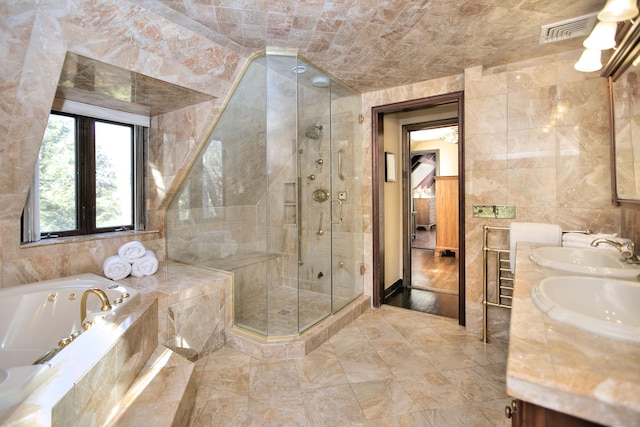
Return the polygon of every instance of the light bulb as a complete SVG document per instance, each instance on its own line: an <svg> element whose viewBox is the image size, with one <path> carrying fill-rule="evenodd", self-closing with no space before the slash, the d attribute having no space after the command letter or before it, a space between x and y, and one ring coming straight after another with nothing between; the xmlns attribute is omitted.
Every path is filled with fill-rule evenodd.
<svg viewBox="0 0 640 427"><path fill-rule="evenodd" d="M628 20L633 18L638 15L639 11L635 0L608 0L603 9L598 13L597 17L600 21L617 22Z"/></svg>
<svg viewBox="0 0 640 427"><path fill-rule="evenodd" d="M589 49L606 50L615 47L616 43L615 37L617 28L617 22L604 22L600 21L595 27L588 38L584 41L583 46Z"/></svg>
<svg viewBox="0 0 640 427"><path fill-rule="evenodd" d="M585 49L578 62L574 66L575 69L582 72L592 72L600 70L602 68L601 57L601 51L592 49Z"/></svg>

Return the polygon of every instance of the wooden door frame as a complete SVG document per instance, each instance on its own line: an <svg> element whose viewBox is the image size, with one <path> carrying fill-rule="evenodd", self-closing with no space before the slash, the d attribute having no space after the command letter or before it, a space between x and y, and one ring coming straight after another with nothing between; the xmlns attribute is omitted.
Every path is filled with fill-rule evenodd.
<svg viewBox="0 0 640 427"><path fill-rule="evenodd" d="M464 229L464 108L464 91L459 91L451 93L413 100L373 107L371 111L372 127L372 202L373 216L372 220L373 248L373 284L372 295L374 307L379 307L383 304L384 292L384 261L385 257L384 244L384 176L385 172L384 161L384 114L413 111L457 102L458 110L458 121L459 137L458 150L459 234L459 310L458 323L464 326L466 322L465 285L465 252ZM403 181L407 181L407 172L403 166L402 176Z"/></svg>

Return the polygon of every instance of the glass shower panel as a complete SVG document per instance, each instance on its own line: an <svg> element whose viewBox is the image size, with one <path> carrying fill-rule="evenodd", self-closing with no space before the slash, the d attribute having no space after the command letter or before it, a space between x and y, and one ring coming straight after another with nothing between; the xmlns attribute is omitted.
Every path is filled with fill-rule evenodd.
<svg viewBox="0 0 640 427"><path fill-rule="evenodd" d="M297 97L296 72L297 60L296 56L267 55L267 111L267 192L265 201L266 209L266 238L268 262L267 268L268 316L268 330L270 336L296 335L299 331L299 310L297 280L298 250L297 225L300 220L300 211L298 203L298 177L296 165L297 147L297 124L296 115Z"/></svg>
<svg viewBox="0 0 640 427"><path fill-rule="evenodd" d="M302 222L300 229L300 258L298 279L300 306L300 322L301 330L306 329L332 313L331 300L332 276L331 256L332 234L332 213L333 195L331 191L332 171L331 132L331 90L330 79L313 65L301 61L299 65L305 66L306 71L298 75L298 165L301 181L300 201Z"/></svg>
<svg viewBox="0 0 640 427"><path fill-rule="evenodd" d="M264 208L267 188L266 93L265 57L252 61L194 163L191 167L184 182L167 210L167 258L191 264L234 272L234 320L237 325L261 334L267 335L267 278L269 262L265 234L266 212Z"/></svg>
<svg viewBox="0 0 640 427"><path fill-rule="evenodd" d="M364 256L363 227L363 183L362 176L363 161L361 125L359 121L359 113L361 109L361 98L358 94L336 82L331 81L331 123L332 193L333 197L332 246L331 262L332 268L332 306L333 312L337 311L363 292L364 277L361 268Z"/></svg>

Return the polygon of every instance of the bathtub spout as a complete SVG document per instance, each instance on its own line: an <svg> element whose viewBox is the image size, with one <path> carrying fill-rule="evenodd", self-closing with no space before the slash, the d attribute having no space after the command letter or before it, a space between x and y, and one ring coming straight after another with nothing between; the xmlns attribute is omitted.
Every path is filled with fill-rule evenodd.
<svg viewBox="0 0 640 427"><path fill-rule="evenodd" d="M48 351L38 358L32 365L44 364L45 363L52 359L60 350L60 348L55 348Z"/></svg>
<svg viewBox="0 0 640 427"><path fill-rule="evenodd" d="M94 294L98 296L101 301L102 306L100 311L108 311L112 309L112 307L105 292L100 289L96 288L85 290L81 298L80 310L81 322L82 323L86 317L86 303L87 299L90 294Z"/></svg>

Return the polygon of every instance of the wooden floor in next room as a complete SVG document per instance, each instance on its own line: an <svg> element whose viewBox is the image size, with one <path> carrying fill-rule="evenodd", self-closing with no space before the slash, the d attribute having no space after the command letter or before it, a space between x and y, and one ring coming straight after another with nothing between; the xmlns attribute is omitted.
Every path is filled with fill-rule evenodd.
<svg viewBox="0 0 640 427"><path fill-rule="evenodd" d="M411 287L400 288L394 293L385 298L385 304L452 318L458 318L458 257L454 256L441 256L432 249L435 245L435 228L428 230L418 229L411 253Z"/></svg>

